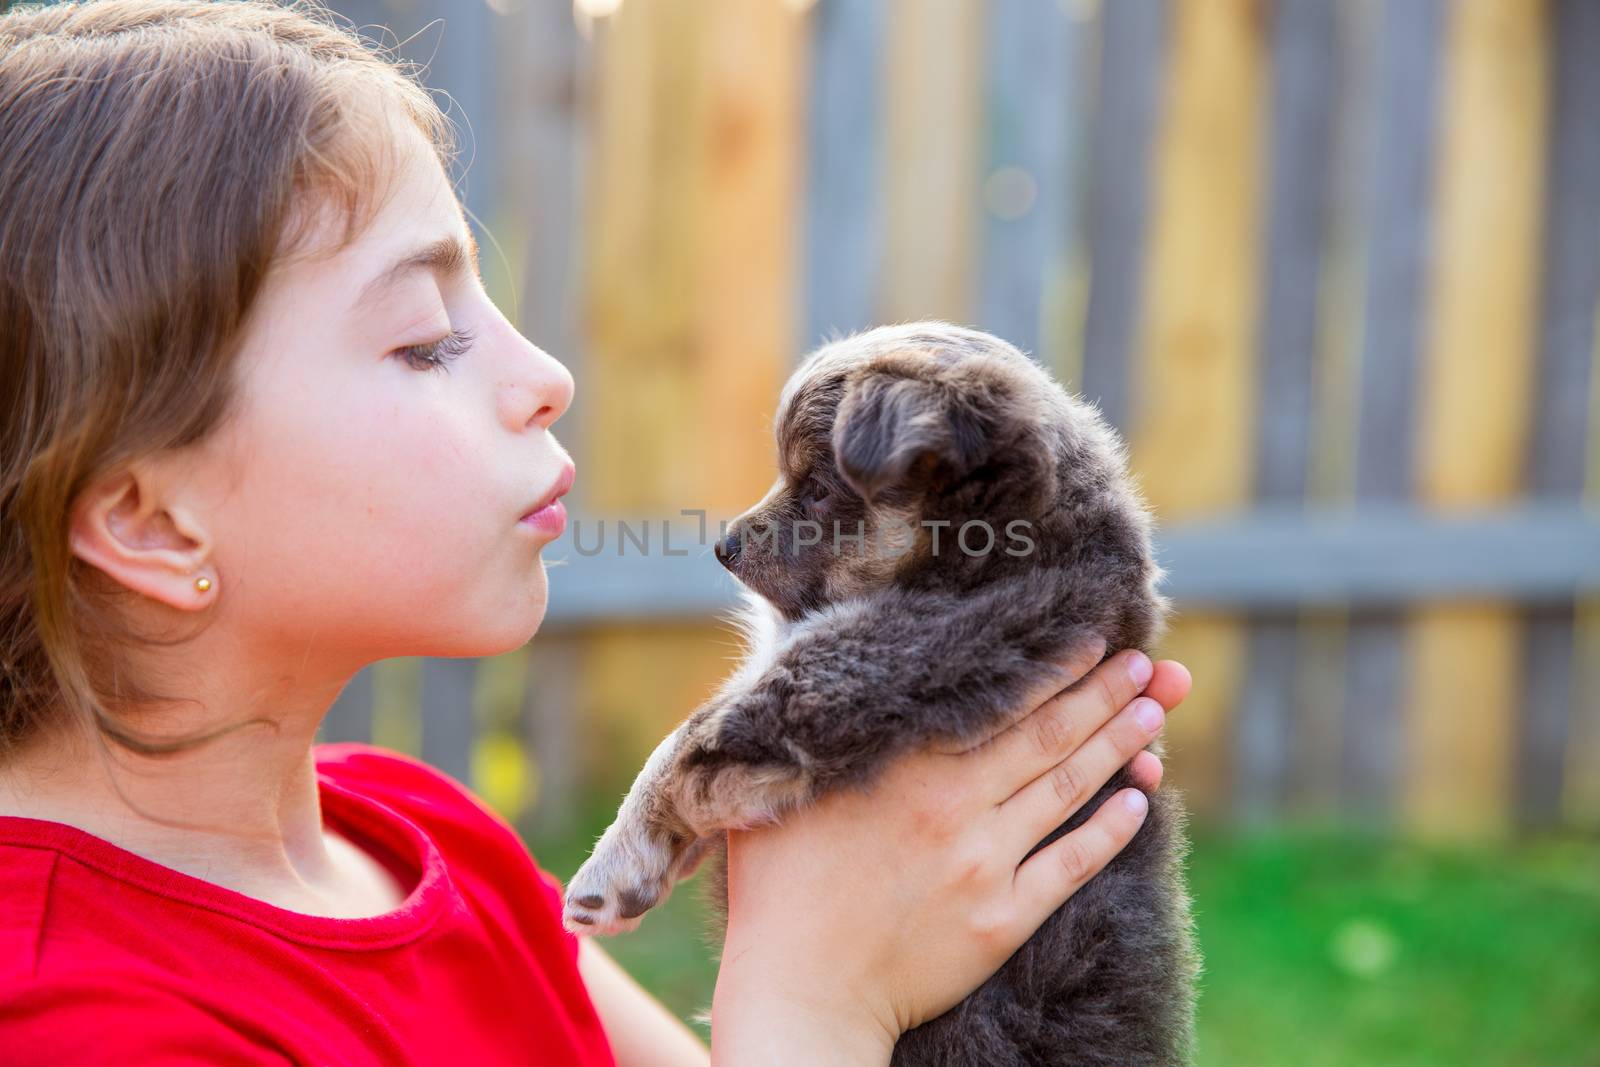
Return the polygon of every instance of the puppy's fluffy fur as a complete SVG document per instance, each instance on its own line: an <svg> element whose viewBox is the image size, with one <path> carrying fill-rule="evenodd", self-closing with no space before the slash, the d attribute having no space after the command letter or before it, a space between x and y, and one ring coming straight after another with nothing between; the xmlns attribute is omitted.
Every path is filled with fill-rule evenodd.
<svg viewBox="0 0 1600 1067"><path fill-rule="evenodd" d="M596 849L568 886L565 921L578 933L627 930L734 827L756 826L828 790L863 783L897 754L935 740L987 738L1017 715L1022 697L1056 671L1053 664L1099 637L1107 653L1152 642L1165 616L1145 511L1128 481L1121 447L1094 409L1070 397L1043 369L994 336L938 322L878 328L824 345L807 359L785 387L775 423L781 474L765 498L735 523L717 554L752 593L745 625L752 647L740 670L653 753ZM1183 812L1174 794L1162 789L1133 841L1049 919L1000 971L956 1008L902 1036L896 1064L1168 1065L1189 1062L1196 959L1181 870ZM1079 824L1129 779L1124 769L1046 841Z"/></svg>

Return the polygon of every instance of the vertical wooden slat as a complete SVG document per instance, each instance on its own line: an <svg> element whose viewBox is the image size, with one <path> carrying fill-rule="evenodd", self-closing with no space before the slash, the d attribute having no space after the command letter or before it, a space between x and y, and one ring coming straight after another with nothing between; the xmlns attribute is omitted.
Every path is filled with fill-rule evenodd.
<svg viewBox="0 0 1600 1067"><path fill-rule="evenodd" d="M1223 3L1182 0L1172 6L1171 55L1156 166L1144 319L1137 369L1138 399L1131 436L1134 465L1147 495L1164 522L1244 508L1251 496L1255 343L1258 301L1260 154L1265 45L1258 4L1242 0ZM1202 682L1170 728L1174 774L1201 811L1217 812L1225 801L1231 765L1228 741L1245 649L1243 628L1230 619L1195 614L1179 617L1165 648L1187 662Z"/></svg>
<svg viewBox="0 0 1600 1067"><path fill-rule="evenodd" d="M627 4L597 25L598 96L591 164L587 297L592 389L585 441L595 506L614 512L670 514L691 506L731 515L758 497L772 479L770 421L784 368L792 358L796 247L801 21L786 5L664 0L648 4Z"/></svg>
<svg viewBox="0 0 1600 1067"><path fill-rule="evenodd" d="M689 459L696 453L697 420L678 417L679 412L698 411L694 336L697 229L700 223L706 83L698 73L703 60L703 9L685 0L626 5L594 25L595 77L585 213L584 329L588 340L589 391L581 442L590 507L604 514L670 512L677 507L693 507L700 479Z"/></svg>
<svg viewBox="0 0 1600 1067"><path fill-rule="evenodd" d="M1552 9L1553 90L1548 179L1544 223L1543 295L1527 485L1532 494L1576 502L1583 493L1591 359L1595 344L1595 312L1600 293L1600 127L1593 119L1600 109L1600 5L1582 0L1555 0ZM1549 824L1560 818L1565 756L1571 719L1578 714L1575 683L1573 605L1552 605L1527 613L1524 637L1524 673L1517 790L1520 814L1526 823Z"/></svg>
<svg viewBox="0 0 1600 1067"><path fill-rule="evenodd" d="M422 748L422 726L420 710L420 682L421 660L414 656L379 661L371 666L373 689L372 744L420 757Z"/></svg>
<svg viewBox="0 0 1600 1067"><path fill-rule="evenodd" d="M523 647L479 660L470 703L476 727L471 749L469 785L483 800L514 825L518 823L531 799L535 763L526 742L525 727L526 689L529 683L530 647Z"/></svg>
<svg viewBox="0 0 1600 1067"><path fill-rule="evenodd" d="M883 239L880 194L881 89L884 12L882 3L857 3L850 0L818 0L809 17L810 42L805 251L806 317L797 355L810 350L829 336L866 328L874 323Z"/></svg>
<svg viewBox="0 0 1600 1067"><path fill-rule="evenodd" d="M1358 506L1392 505L1410 498L1415 470L1413 433L1424 304L1423 292L1431 231L1431 195L1444 6L1441 0L1385 0L1378 38L1376 113L1369 182L1358 422L1353 487ZM1354 615L1348 637L1343 747L1341 757L1342 803L1351 814L1387 818L1396 803L1404 737L1401 699L1406 634L1398 612L1379 610Z"/></svg>
<svg viewBox="0 0 1600 1067"><path fill-rule="evenodd" d="M1418 493L1431 506L1449 509L1494 506L1519 492L1529 424L1539 264L1540 202L1544 190L1547 22L1544 3L1503 4L1496 0L1465 0L1452 5L1441 143L1435 250L1419 432ZM1411 626L1415 660L1409 692L1408 750L1420 757L1410 761L1408 815L1419 828L1444 832L1502 824L1511 811L1520 641L1514 612L1494 603L1465 603L1419 610Z"/></svg>
<svg viewBox="0 0 1600 1067"><path fill-rule="evenodd" d="M1593 831L1600 830L1600 598L1591 598L1578 602L1574 630L1574 698L1565 754L1561 808L1564 821ZM1584 495L1588 508L1600 507L1600 321L1596 322L1591 350L1587 455L1585 465ZM1600 304L1595 313L1600 318Z"/></svg>
<svg viewBox="0 0 1600 1067"><path fill-rule="evenodd" d="M731 0L665 0L625 5L595 25L595 112L590 147L585 262L590 412L582 438L591 505L603 514L674 516L683 508L706 508L714 518L737 513L759 498L773 478L771 418L799 328L794 301L798 289L804 21L789 5ZM728 639L715 625L639 626L620 623L597 628L586 637L576 686L586 749L607 751L611 770L629 770L730 666L720 658ZM635 731L649 746L610 749L606 738ZM710 660L685 654L696 643L710 651Z"/></svg>
<svg viewBox="0 0 1600 1067"><path fill-rule="evenodd" d="M1379 45L1379 0L1348 0L1329 6L1334 40L1333 92L1325 217L1312 371L1312 393L1305 492L1308 507L1349 507L1354 493L1356 387L1360 368L1363 269L1368 238L1366 196L1376 116L1374 106L1375 58ZM1289 766L1285 810L1297 817L1327 818L1337 813L1345 719L1349 613L1342 605L1323 605L1301 615L1296 647L1296 676L1284 695L1289 726Z"/></svg>
<svg viewBox="0 0 1600 1067"><path fill-rule="evenodd" d="M1545 605L1526 610L1522 616L1520 701L1514 724L1516 737L1515 784L1516 815L1524 825L1550 825L1560 820L1564 766L1571 718L1575 715L1574 605Z"/></svg>
<svg viewBox="0 0 1600 1067"><path fill-rule="evenodd" d="M797 326L798 257L802 167L800 153L803 113L802 50L804 23L787 4L750 4L740 0L701 0L707 9L702 73L708 82L707 118L695 303L700 389L693 454L683 458L703 472L697 500L722 515L737 514L762 496L774 478L771 425L781 386L792 360Z"/></svg>
<svg viewBox="0 0 1600 1067"><path fill-rule="evenodd" d="M557 835L570 828L578 807L581 778L580 714L583 709L580 683L585 674L581 665L587 643L582 633L550 632L538 635L529 648L523 715L523 731L530 754L531 800L525 824L526 831Z"/></svg>
<svg viewBox="0 0 1600 1067"><path fill-rule="evenodd" d="M1081 391L1118 429L1127 430L1131 389L1130 375L1143 292L1154 134L1160 113L1166 70L1167 0L1119 0L1102 6L1095 64L1098 73L1090 144L1086 218L1090 276L1080 364Z"/></svg>
<svg viewBox="0 0 1600 1067"><path fill-rule="evenodd" d="M1282 696L1289 703L1289 770L1282 814L1295 819L1327 820L1338 812L1340 755L1342 744L1348 633L1348 612L1325 608L1304 614L1296 644L1297 670L1292 687Z"/></svg>
<svg viewBox="0 0 1600 1067"><path fill-rule="evenodd" d="M466 784L471 780L471 758L477 727L473 696L479 660L429 657L422 661L420 699L421 723L421 753L423 759Z"/></svg>
<svg viewBox="0 0 1600 1067"><path fill-rule="evenodd" d="M1087 29L1085 21L1059 5L1022 0L998 0L987 7L987 53L984 78L983 212L977 325L1007 339L1051 369L1060 367L1060 331L1044 331L1047 297L1061 287L1076 240L1082 145L1075 140L1086 80L1083 58Z"/></svg>
<svg viewBox="0 0 1600 1067"><path fill-rule="evenodd" d="M888 18L892 30L886 44L883 126L883 210L886 218L885 251L878 318L888 322L930 318L969 322L976 306L973 279L979 211L978 199L980 67L985 29L982 5L975 0L892 0Z"/></svg>
<svg viewBox="0 0 1600 1067"><path fill-rule="evenodd" d="M1249 668L1243 675L1232 729L1233 789L1232 803L1235 814L1247 821L1269 820L1282 810L1289 790L1293 745L1292 697L1300 670L1299 624L1293 615L1276 614L1251 619L1244 658Z"/></svg>
<svg viewBox="0 0 1600 1067"><path fill-rule="evenodd" d="M1569 726L1562 778L1561 814L1564 822L1593 832L1600 831L1600 600L1589 599L1578 604L1574 631L1573 717ZM1600 415L1600 387L1596 387L1596 401L1591 408L1591 418ZM1600 458L1591 458L1592 469L1600 472ZM1600 494L1590 492L1591 502L1600 498ZM1596 457L1600 449L1592 449L1591 456ZM1600 384L1600 374L1595 374L1596 381Z"/></svg>
<svg viewBox="0 0 1600 1067"><path fill-rule="evenodd" d="M1320 287L1336 92L1336 30L1334 9L1320 0L1278 0L1273 25L1270 145L1266 211L1265 269L1262 278L1258 427L1254 451L1257 500L1272 506L1300 506L1307 490L1312 405L1311 386L1318 325L1318 296Z"/></svg>
<svg viewBox="0 0 1600 1067"><path fill-rule="evenodd" d="M1370 212L1379 110L1377 106L1377 58L1381 48L1383 0L1347 0L1331 6L1335 43L1336 80L1328 193L1313 375L1313 410L1306 494L1320 505L1349 507L1355 492L1355 458L1357 450L1358 387L1363 347L1364 287L1368 249L1374 237Z"/></svg>
<svg viewBox="0 0 1600 1067"><path fill-rule="evenodd" d="M616 621L594 631L586 638L577 702L570 711L583 726L581 780L609 802L620 799L640 766L665 734L711 693L716 685L734 669L737 643L729 631L711 621L686 621L664 624Z"/></svg>
<svg viewBox="0 0 1600 1067"><path fill-rule="evenodd" d="M1318 324L1318 302L1333 134L1337 40L1334 10L1320 0L1280 0L1273 18L1265 250L1259 348L1258 429L1254 447L1256 501L1271 508L1299 508L1305 499L1310 451L1311 385ZM1294 682L1298 672L1299 621L1291 612L1252 621L1247 671L1236 718L1236 808L1247 817L1271 816L1281 809L1288 791Z"/></svg>

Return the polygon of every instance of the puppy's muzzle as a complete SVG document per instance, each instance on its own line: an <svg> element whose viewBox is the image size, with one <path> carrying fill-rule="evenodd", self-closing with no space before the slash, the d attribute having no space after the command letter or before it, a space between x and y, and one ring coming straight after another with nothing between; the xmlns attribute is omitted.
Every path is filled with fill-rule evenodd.
<svg viewBox="0 0 1600 1067"><path fill-rule="evenodd" d="M739 560L742 546L739 532L735 531L722 540L716 543L714 550L716 557L725 568L732 570Z"/></svg>

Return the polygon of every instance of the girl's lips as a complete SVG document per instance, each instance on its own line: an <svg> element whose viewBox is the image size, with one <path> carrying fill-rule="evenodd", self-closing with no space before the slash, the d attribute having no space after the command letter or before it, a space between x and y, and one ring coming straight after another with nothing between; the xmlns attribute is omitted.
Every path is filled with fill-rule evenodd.
<svg viewBox="0 0 1600 1067"><path fill-rule="evenodd" d="M575 476L575 467L568 461L558 476L556 483L546 498L547 503L532 508L520 518L519 524L543 531L553 538L559 537L564 530L566 521L566 511L559 498L572 489Z"/></svg>
<svg viewBox="0 0 1600 1067"><path fill-rule="evenodd" d="M524 515L519 521L521 525L531 527L545 533L552 538L557 538L563 533L566 523L566 512L563 504L559 498L544 507Z"/></svg>

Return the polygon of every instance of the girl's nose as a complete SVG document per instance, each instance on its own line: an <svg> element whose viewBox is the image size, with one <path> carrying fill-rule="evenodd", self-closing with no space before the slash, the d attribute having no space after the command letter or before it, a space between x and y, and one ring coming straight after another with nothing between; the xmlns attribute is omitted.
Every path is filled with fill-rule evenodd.
<svg viewBox="0 0 1600 1067"><path fill-rule="evenodd" d="M503 417L509 428L520 432L532 424L547 430L566 410L571 402L575 383L568 369L557 360L524 339L525 351L521 353L517 376L500 382L500 396Z"/></svg>

